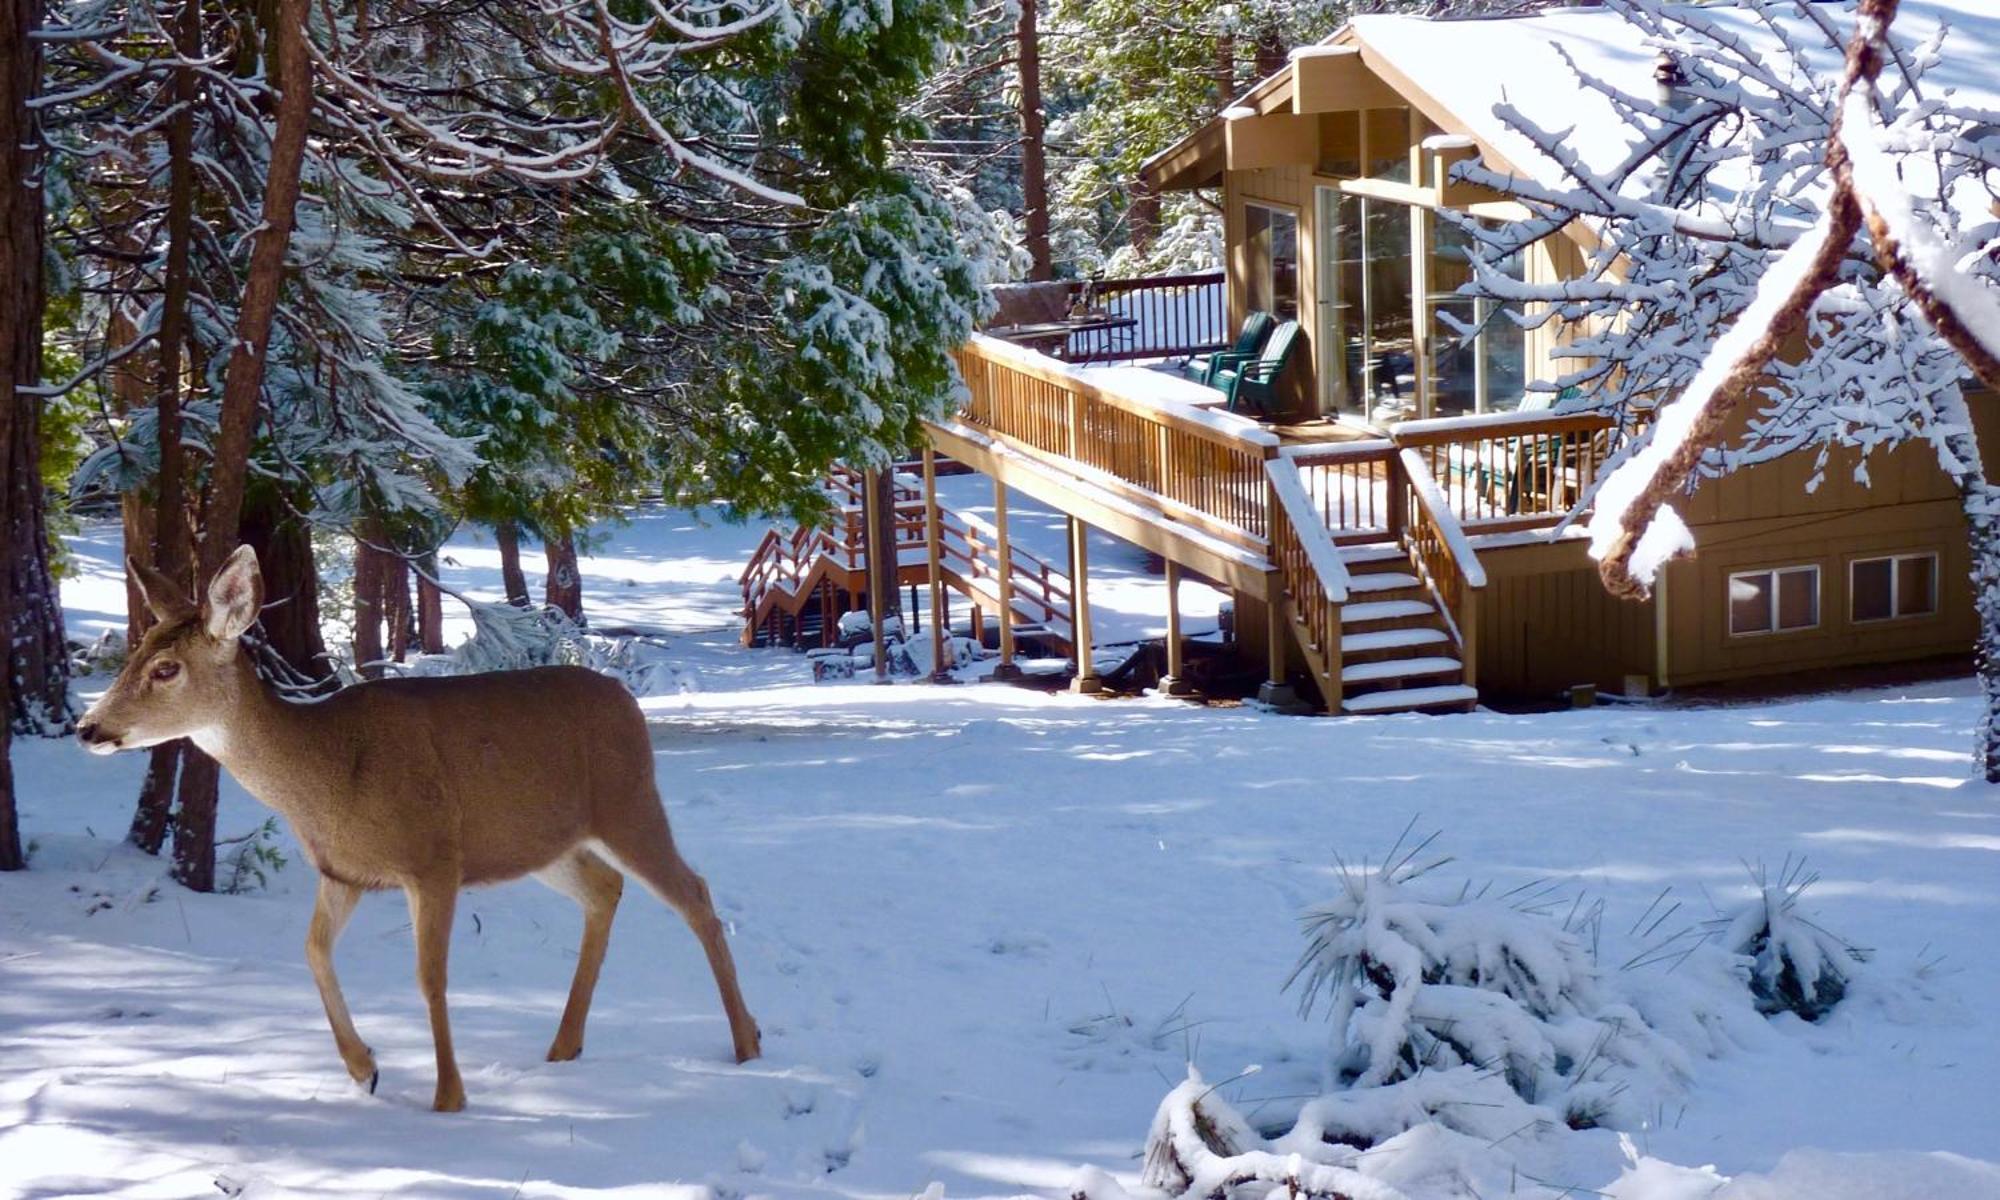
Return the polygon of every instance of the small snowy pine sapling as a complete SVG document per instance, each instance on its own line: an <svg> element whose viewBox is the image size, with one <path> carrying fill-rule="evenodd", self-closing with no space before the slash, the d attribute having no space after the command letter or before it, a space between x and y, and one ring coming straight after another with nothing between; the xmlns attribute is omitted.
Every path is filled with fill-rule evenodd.
<svg viewBox="0 0 2000 1200"><path fill-rule="evenodd" d="M1553 887L1540 880L1496 897L1462 888L1455 894L1429 895L1413 885L1443 862L1418 863L1436 834L1403 853L1394 848L1378 868L1342 866L1340 894L1304 914L1308 945L1286 986L1302 985L1301 1011L1309 1015L1324 996L1334 1039L1332 1068L1338 1082L1352 1088L1375 1087L1464 1066L1497 1073L1522 1100L1556 1106L1571 1125L1615 1124L1636 1099L1630 1084L1644 1080L1647 1090L1672 1090L1688 1071L1683 1052L1655 1034L1634 1008L1602 997L1598 971L1584 942L1552 916Z"/></svg>
<svg viewBox="0 0 2000 1200"><path fill-rule="evenodd" d="M1726 950L1751 960L1749 983L1759 1011L1769 1016L1787 1010L1813 1023L1822 1019L1846 994L1852 965L1866 960L1868 954L1800 913L1800 897L1820 876L1807 872L1805 859L1787 857L1775 881L1761 863L1751 874L1758 890L1755 897L1718 918L1712 925Z"/></svg>

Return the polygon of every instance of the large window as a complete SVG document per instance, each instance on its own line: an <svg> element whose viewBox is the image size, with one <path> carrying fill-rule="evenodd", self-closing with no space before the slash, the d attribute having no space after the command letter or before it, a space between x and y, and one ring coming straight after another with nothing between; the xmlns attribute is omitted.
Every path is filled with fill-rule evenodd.
<svg viewBox="0 0 2000 1200"><path fill-rule="evenodd" d="M1742 636L1787 632L1813 628L1819 624L1820 571L1818 567L1809 565L1735 573L1729 576L1727 597L1730 635Z"/></svg>
<svg viewBox="0 0 2000 1200"><path fill-rule="evenodd" d="M1473 235L1442 217L1431 220L1432 231L1428 286L1431 315L1429 388L1431 399L1428 416L1450 416L1517 409L1525 393L1525 331L1492 299L1459 294L1459 289L1473 281ZM1522 256L1517 252L1497 264L1501 273L1513 280L1523 279Z"/></svg>
<svg viewBox="0 0 2000 1200"><path fill-rule="evenodd" d="M1937 554L1921 553L1853 560L1850 564L1850 620L1861 623L1932 615L1937 611Z"/></svg>
<svg viewBox="0 0 2000 1200"><path fill-rule="evenodd" d="M1319 238L1320 326L1326 409L1356 413L1384 423L1416 415L1415 374L1412 333L1410 209L1405 205L1342 193L1321 187L1319 217L1324 234Z"/></svg>
<svg viewBox="0 0 2000 1200"><path fill-rule="evenodd" d="M1269 312L1280 320L1295 320L1299 314L1298 219L1293 212L1252 203L1246 206L1246 237L1249 263L1248 298L1252 310Z"/></svg>

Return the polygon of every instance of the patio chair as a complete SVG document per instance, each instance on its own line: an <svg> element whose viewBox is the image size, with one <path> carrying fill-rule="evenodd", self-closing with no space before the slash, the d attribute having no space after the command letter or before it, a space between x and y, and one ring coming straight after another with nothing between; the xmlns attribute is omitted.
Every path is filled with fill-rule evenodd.
<svg viewBox="0 0 2000 1200"><path fill-rule="evenodd" d="M1286 320L1275 327L1257 357L1234 367L1225 367L1214 371L1209 385L1225 393L1227 408L1233 412L1248 409L1263 416L1275 412L1278 406L1275 384L1287 366L1298 342L1300 328L1297 320Z"/></svg>
<svg viewBox="0 0 2000 1200"><path fill-rule="evenodd" d="M1269 312L1254 311L1246 318L1232 348L1207 355L1192 356L1182 365L1182 373L1189 379L1212 386L1212 376L1217 369L1225 365L1233 365L1255 358L1276 322Z"/></svg>

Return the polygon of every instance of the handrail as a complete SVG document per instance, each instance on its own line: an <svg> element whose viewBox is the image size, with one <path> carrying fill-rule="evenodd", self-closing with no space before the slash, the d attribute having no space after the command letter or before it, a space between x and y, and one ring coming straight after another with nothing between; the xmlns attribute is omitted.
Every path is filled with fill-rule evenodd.
<svg viewBox="0 0 2000 1200"><path fill-rule="evenodd" d="M1468 586L1482 589L1487 582L1483 567L1458 521L1446 502L1442 491L1418 454L1413 449L1403 449L1398 456L1417 503L1417 507L1436 527L1441 540Z"/></svg>
<svg viewBox="0 0 2000 1200"><path fill-rule="evenodd" d="M1328 710L1338 713L1342 706L1342 608L1350 594L1351 580L1327 528L1306 489L1297 464L1289 459L1275 456L1264 463L1268 499L1271 555L1278 576L1267 597L1274 615L1287 608L1293 629L1298 634Z"/></svg>
<svg viewBox="0 0 2000 1200"><path fill-rule="evenodd" d="M1283 446L1280 454L1302 467L1350 461L1392 458L1397 447L1388 438L1371 438L1347 442L1300 443Z"/></svg>
<svg viewBox="0 0 2000 1200"><path fill-rule="evenodd" d="M1348 599L1350 576L1325 525L1319 518L1295 465L1283 459L1271 459L1264 464L1270 486L1298 541L1305 561L1312 569L1326 598L1335 603L1344 603Z"/></svg>
<svg viewBox="0 0 2000 1200"><path fill-rule="evenodd" d="M1597 431L1617 426L1615 418L1599 412L1555 413L1544 411L1500 412L1464 416L1401 421L1389 429L1388 438L1401 447L1474 440L1496 437Z"/></svg>
<svg viewBox="0 0 2000 1200"><path fill-rule="evenodd" d="M1123 393L1069 371L1048 357L977 334L957 352L969 399L956 419L1012 447L1059 465L1061 469L1161 510L1163 515L1259 552L1265 550L1267 508L1261 462L1280 453L1280 438L1246 419L1167 399L1149 399Z"/></svg>
<svg viewBox="0 0 2000 1200"><path fill-rule="evenodd" d="M1485 572L1422 455L1412 447L1399 451L1399 462L1410 493L1404 542L1421 573L1457 646L1463 681L1468 686L1477 687L1478 598L1487 583Z"/></svg>
<svg viewBox="0 0 2000 1200"><path fill-rule="evenodd" d="M1282 445L1281 439L1252 420L1172 401L1128 396L1106 388L1068 369L1068 365L1022 346L980 333L973 334L964 349L1030 377L1079 394L1091 400L1194 433L1222 440L1233 440L1274 451Z"/></svg>
<svg viewBox="0 0 2000 1200"><path fill-rule="evenodd" d="M1167 276L1096 280L1087 285L1095 306L1114 321L1098 327L1078 329L1062 341L1061 356L1072 363L1109 362L1180 357L1213 352L1227 347L1225 273L1216 270ZM1080 283L1071 288L1072 301L1081 297L1086 286Z"/></svg>

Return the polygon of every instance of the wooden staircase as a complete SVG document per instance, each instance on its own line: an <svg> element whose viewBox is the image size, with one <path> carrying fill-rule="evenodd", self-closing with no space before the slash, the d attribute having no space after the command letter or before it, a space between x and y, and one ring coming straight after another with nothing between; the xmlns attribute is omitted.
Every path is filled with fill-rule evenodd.
<svg viewBox="0 0 2000 1200"><path fill-rule="evenodd" d="M868 566L859 472L838 467L825 484L835 510L827 526L768 531L740 577L744 646L831 646L837 639L837 622L845 613L866 608ZM1069 654L1073 636L1071 586L1066 574L1016 542L1001 556L998 531L983 520L938 505L941 584L971 603L974 614L998 612L1003 589L998 585L1003 561L1013 584L1005 590L1015 637L1038 642L1052 654ZM896 579L897 588L929 584L928 517L919 482L903 472L894 478Z"/></svg>
<svg viewBox="0 0 2000 1200"><path fill-rule="evenodd" d="M1348 572L1349 602L1341 607L1340 652L1341 712L1353 714L1373 714L1400 711L1465 711L1477 704L1477 689L1467 685L1452 633L1425 583L1416 573L1408 548L1395 542L1343 548L1339 554Z"/></svg>

